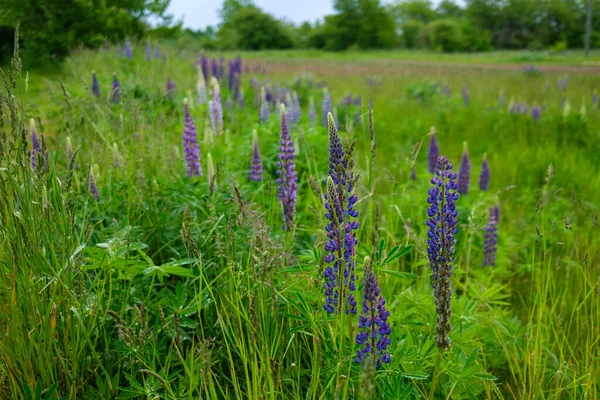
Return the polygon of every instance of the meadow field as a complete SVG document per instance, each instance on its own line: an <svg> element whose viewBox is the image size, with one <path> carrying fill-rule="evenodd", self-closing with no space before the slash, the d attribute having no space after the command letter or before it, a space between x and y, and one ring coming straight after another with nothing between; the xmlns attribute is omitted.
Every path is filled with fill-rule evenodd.
<svg viewBox="0 0 600 400"><path fill-rule="evenodd" d="M0 97L0 399L96 399L594 399L600 397L600 113L598 57L535 55L519 52L440 56L433 52L349 53L292 52L202 53L166 44L136 44L73 52L58 71L46 72L24 68L16 55L3 69Z"/></svg>

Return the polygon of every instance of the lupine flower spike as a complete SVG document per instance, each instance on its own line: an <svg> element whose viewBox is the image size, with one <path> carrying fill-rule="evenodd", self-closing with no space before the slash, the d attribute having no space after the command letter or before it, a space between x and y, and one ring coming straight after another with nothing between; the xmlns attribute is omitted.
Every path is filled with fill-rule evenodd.
<svg viewBox="0 0 600 400"><path fill-rule="evenodd" d="M264 87L262 87L261 90L259 109L259 117L260 123L263 123L268 121L270 117L270 105L268 101L266 96L266 92Z"/></svg>
<svg viewBox="0 0 600 400"><path fill-rule="evenodd" d="M536 104L535 103L531 109L531 113L532 119L536 122L540 119L541 115L541 108Z"/></svg>
<svg viewBox="0 0 600 400"><path fill-rule="evenodd" d="M430 133L430 139L428 151L428 169L431 174L435 173L435 168L438 160L440 151L439 150L439 146L435 136L436 132L435 128L432 126Z"/></svg>
<svg viewBox="0 0 600 400"><path fill-rule="evenodd" d="M324 309L329 313L340 313L343 309L347 313L356 314L356 303L353 293L355 289L355 276L354 271L357 240L354 233L358 228L359 224L356 220L358 213L354 208L358 198L353 194L354 185L358 177L353 171L354 161L353 156L354 142L344 150L339 137L333 116L329 112L328 117L329 143L329 177L327 181L327 192L325 198L326 218L329 222L326 227L327 239L324 249L326 252L325 261L328 265L324 272L325 278L325 302Z"/></svg>
<svg viewBox="0 0 600 400"><path fill-rule="evenodd" d="M95 72L93 72L92 75L92 95L95 97L101 97L101 95L99 83Z"/></svg>
<svg viewBox="0 0 600 400"><path fill-rule="evenodd" d="M311 96L309 99L309 105L308 116L311 123L314 123L316 119L317 116L316 111L314 100L315 99Z"/></svg>
<svg viewBox="0 0 600 400"><path fill-rule="evenodd" d="M152 57L152 50L149 40L146 44L145 56L146 60L147 61L151 61Z"/></svg>
<svg viewBox="0 0 600 400"><path fill-rule="evenodd" d="M112 102L115 103L119 103L121 99L120 92L120 83L115 73L113 76L112 96Z"/></svg>
<svg viewBox="0 0 600 400"><path fill-rule="evenodd" d="M209 104L210 117L212 126L214 131L219 135L223 135L223 116L220 89L219 82L214 76L211 80L212 92L212 99Z"/></svg>
<svg viewBox="0 0 600 400"><path fill-rule="evenodd" d="M332 102L331 97L326 87L323 89L322 110L322 120L324 125L327 126L328 124L328 114L332 112Z"/></svg>
<svg viewBox="0 0 600 400"><path fill-rule="evenodd" d="M458 192L463 195L467 194L469 189L471 172L471 165L467 147L467 142L464 142L463 147L463 152L459 169L458 186Z"/></svg>
<svg viewBox="0 0 600 400"><path fill-rule="evenodd" d="M497 241L498 233L499 211L499 206L497 205L489 208L488 222L485 229L484 242L484 252L483 267L496 265L496 259Z"/></svg>
<svg viewBox="0 0 600 400"><path fill-rule="evenodd" d="M457 176L452 170L452 164L442 155L438 160L435 173L431 180L432 186L428 193L430 197L426 200L429 204L427 224L429 228L428 235L428 256L432 270L432 284L436 306L437 319L436 332L436 346L444 352L450 347L451 342L449 336L452 327L450 323L451 312L452 284L453 268L455 245L455 235L458 231L457 224L457 215L455 204L459 197L457 192L458 186L455 181Z"/></svg>
<svg viewBox="0 0 600 400"><path fill-rule="evenodd" d="M487 158L487 154L486 152L483 156L483 157L480 176L479 181L479 186L482 191L487 191L489 186L490 175L490 171L488 162Z"/></svg>
<svg viewBox="0 0 600 400"><path fill-rule="evenodd" d="M34 119L30 119L30 132L31 138L32 148L30 152L30 157L31 167L34 171L38 167L37 163L39 155L43 154L36 128Z"/></svg>
<svg viewBox="0 0 600 400"><path fill-rule="evenodd" d="M168 76L166 87L167 95L167 97L172 98L176 87L175 82L172 80L170 76Z"/></svg>
<svg viewBox="0 0 600 400"><path fill-rule="evenodd" d="M125 49L125 54L128 59L132 59L133 55L131 42L129 38L126 38L125 40L124 51Z"/></svg>
<svg viewBox="0 0 600 400"><path fill-rule="evenodd" d="M382 363L389 363L391 359L390 355L386 350L390 343L391 327L387 320L390 314L386 307L386 301L381 293L372 267L372 263L369 257L365 257L364 266L363 287L362 312L359 318L359 331L356 336L356 344L360 346L355 361L360 363L367 359L371 353L375 356L377 368L381 368Z"/></svg>
<svg viewBox="0 0 600 400"><path fill-rule="evenodd" d="M188 176L198 176L202 174L200 163L200 156L199 147L197 141L197 131L190 112L187 97L184 101L184 116L183 145Z"/></svg>
<svg viewBox="0 0 600 400"><path fill-rule="evenodd" d="M89 182L89 188L91 196L95 199L99 199L99 193L96 182L93 170L93 167L90 167Z"/></svg>
<svg viewBox="0 0 600 400"><path fill-rule="evenodd" d="M278 198L282 205L283 229L289 231L293 230L296 210L297 192L297 179L294 160L295 156L294 144L291 138L288 127L285 107L282 103L280 112L281 120L281 128L280 145L277 165L277 169Z"/></svg>
<svg viewBox="0 0 600 400"><path fill-rule="evenodd" d="M253 132L253 152L250 170L250 181L262 181L263 177L263 168L259 149L257 132L255 129Z"/></svg>
<svg viewBox="0 0 600 400"><path fill-rule="evenodd" d="M462 89L462 92L463 102L465 106L469 106L470 104L470 94L467 85L464 85Z"/></svg>

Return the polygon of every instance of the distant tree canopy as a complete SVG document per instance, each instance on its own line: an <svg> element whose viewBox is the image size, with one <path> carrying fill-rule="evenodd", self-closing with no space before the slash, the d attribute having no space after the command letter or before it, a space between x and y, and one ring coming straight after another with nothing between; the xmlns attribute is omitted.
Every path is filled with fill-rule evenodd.
<svg viewBox="0 0 600 400"><path fill-rule="evenodd" d="M170 0L105 0L101 1L79 0L2 0L0 10L0 51L12 47L12 33L18 23L21 27L22 49L24 57L33 61L43 62L48 59L60 60L68 54L69 50L78 46L95 47L100 46L105 38L111 41L122 41L126 36L139 37L144 35L148 27L147 20L152 17L163 18Z"/></svg>

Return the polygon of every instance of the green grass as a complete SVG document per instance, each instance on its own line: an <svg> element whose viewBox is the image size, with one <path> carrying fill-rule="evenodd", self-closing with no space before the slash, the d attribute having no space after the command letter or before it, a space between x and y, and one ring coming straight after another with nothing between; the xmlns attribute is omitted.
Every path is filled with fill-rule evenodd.
<svg viewBox="0 0 600 400"><path fill-rule="evenodd" d="M600 246L598 220L600 197L600 160L599 113L591 104L593 88L600 86L599 77L570 71L566 96L571 112L564 112L556 82L565 72L549 70L537 77L527 77L519 70L488 70L465 65L458 68L434 61L489 63L519 62L525 53L499 52L478 56L419 53L352 53L278 52L244 54L245 59L260 60L268 75L245 73L243 80L246 107L225 113L225 135L206 139L207 107L196 102L196 54L170 47L166 61L145 62L141 46L132 61L117 57L117 50L73 53L59 72L44 75L28 70L8 82L1 96L0 201L0 397L20 399L218 399L435 398L580 399L600 396ZM362 108L351 106L348 121L358 112L360 122L347 130L344 105L337 107L342 138L356 139L356 168L361 172L355 191L358 197L357 300L361 299L364 256L370 256L391 315L391 363L376 371L354 363L357 316L329 316L323 309L325 211L322 200L328 169L328 130L319 122L322 93L315 83L326 80L336 106L348 92L362 96ZM430 127L435 125L441 150L458 168L463 142L467 141L473 165L470 193L460 197L452 314L452 348L442 355L435 346L435 311L427 253L426 201L429 182L426 151ZM258 125L252 76L291 88L297 76L314 75L312 89L304 77L297 89L302 102L302 121L291 130L296 143L299 184L295 231L283 232L276 183L279 119L275 109L268 123ZM181 146L184 97L190 97L199 139L204 177L186 178ZM483 237L489 207L498 203L501 209L497 267L482 269ZM29 119L35 119L48 151L47 170L35 172L29 166ZM263 183L248 181L253 129L257 129L265 172ZM509 99L546 106L539 121L507 112ZM487 151L492 178L489 191L480 191L477 182L482 156ZM390 59L420 59L431 63L432 67L389 68ZM113 72L122 83L122 103L108 101ZM373 100L376 152L372 152L366 103ZM535 62L582 64L582 58L545 56ZM89 95L92 70L96 70L103 95L97 100ZM101 195L97 201L89 193L89 176L92 168ZM67 160L67 136L77 149L77 168ZM308 99L313 96L317 105L317 124L308 121ZM168 75L178 84L172 99L164 94ZM208 153L216 164L214 181L208 181ZM447 84L453 94L449 98L430 84ZM468 85L472 102L464 107L460 93ZM367 86L366 75L377 75L379 85ZM407 252L390 261L393 248ZM505 92L506 104L499 105L499 91ZM414 162L417 180L409 179ZM230 95L223 81L223 101Z"/></svg>

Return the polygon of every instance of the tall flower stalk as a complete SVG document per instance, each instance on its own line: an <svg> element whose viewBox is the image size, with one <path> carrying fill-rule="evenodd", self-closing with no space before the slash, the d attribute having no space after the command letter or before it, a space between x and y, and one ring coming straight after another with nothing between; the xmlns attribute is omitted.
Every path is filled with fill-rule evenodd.
<svg viewBox="0 0 600 400"><path fill-rule="evenodd" d="M200 156L199 147L197 141L197 133L195 125L190 112L187 97L184 101L184 126L182 138L183 138L183 145L188 176L197 176L202 175L202 172L200 162Z"/></svg>
<svg viewBox="0 0 600 400"><path fill-rule="evenodd" d="M250 181L263 181L263 167L260 154L259 148L257 131L255 129L253 132L253 152L250 170Z"/></svg>
<svg viewBox="0 0 600 400"><path fill-rule="evenodd" d="M487 158L487 154L486 152L483 156L481 171L479 179L479 186L482 191L487 191L489 186L490 174L489 164Z"/></svg>
<svg viewBox="0 0 600 400"><path fill-rule="evenodd" d="M322 117L323 125L327 126L328 124L328 114L333 112L332 111L332 102L331 97L326 87L323 89L322 110Z"/></svg>
<svg viewBox="0 0 600 400"><path fill-rule="evenodd" d="M202 69L199 65L198 70L198 78L196 88L198 103L199 104L201 105L206 104L207 100L206 89L206 82L204 76L204 72L203 74Z"/></svg>
<svg viewBox="0 0 600 400"><path fill-rule="evenodd" d="M99 82L98 80L95 72L93 72L92 75L92 88L91 86L93 96L98 98L101 97Z"/></svg>
<svg viewBox="0 0 600 400"><path fill-rule="evenodd" d="M266 92L264 87L262 87L261 90L260 98L259 102L259 119L260 123L263 123L268 121L270 117L270 104L267 99Z"/></svg>
<svg viewBox="0 0 600 400"><path fill-rule="evenodd" d="M468 193L470 183L471 171L471 165L467 146L467 142L463 142L463 152L459 168L458 183L458 191L462 196Z"/></svg>
<svg viewBox="0 0 600 400"><path fill-rule="evenodd" d="M452 171L452 164L442 155L438 160L435 173L431 180L432 186L429 191L427 201L429 203L427 224L429 228L428 235L428 256L432 272L432 285L434 292L437 316L436 335L436 346L443 351L447 350L451 343L449 334L452 329L450 321L451 314L452 282L455 245L455 235L458 231L457 224L457 214L455 203L459 197L457 192L458 186L456 182L457 175Z"/></svg>
<svg viewBox="0 0 600 400"><path fill-rule="evenodd" d="M31 167L34 171L39 167L38 162L42 157L42 147L41 147L34 120L30 118L30 132L31 138L32 148L30 152L30 158Z"/></svg>
<svg viewBox="0 0 600 400"><path fill-rule="evenodd" d="M488 222L485 229L484 242L484 252L483 267L496 265L496 259L497 241L498 233L499 211L499 206L497 205L489 208Z"/></svg>
<svg viewBox="0 0 600 400"><path fill-rule="evenodd" d="M428 168L429 172L433 174L435 172L435 168L440 154L439 146L435 135L436 133L435 128L432 127L430 134L430 139L428 151Z"/></svg>
<svg viewBox="0 0 600 400"><path fill-rule="evenodd" d="M327 192L325 198L326 218L329 222L326 227L327 239L324 248L326 252L325 261L328 265L324 272L325 280L325 302L324 309L329 313L356 313L356 303L353 293L355 289L355 263L357 239L355 233L359 226L357 219L358 213L354 208L358 198L353 193L353 188L358 176L353 170L354 162L353 156L354 142L344 149L340 140L333 116L329 112L328 117L329 143L329 177L327 181Z"/></svg>
<svg viewBox="0 0 600 400"><path fill-rule="evenodd" d="M212 92L212 99L209 104L209 108L210 118L213 129L213 131L217 133L217 135L223 135L223 116L221 96L219 82L214 76L211 80Z"/></svg>
<svg viewBox="0 0 600 400"><path fill-rule="evenodd" d="M377 368L381 368L382 363L389 363L391 359L390 355L386 350L390 343L391 327L387 320L390 314L386 307L386 301L377 282L370 258L365 256L363 282L363 287L362 312L359 318L359 331L356 336L356 344L360 346L355 361L360 363L366 360L371 353L375 356L376 364Z"/></svg>
<svg viewBox="0 0 600 400"><path fill-rule="evenodd" d="M281 120L281 130L279 154L278 155L277 169L278 198L282 205L283 229L289 231L293 230L296 210L297 192L297 179L295 167L295 151L294 144L291 138L288 127L285 107L282 103L280 112Z"/></svg>
<svg viewBox="0 0 600 400"><path fill-rule="evenodd" d="M111 99L113 103L119 103L121 99L120 86L121 86L116 74L113 75L113 79L112 92Z"/></svg>

